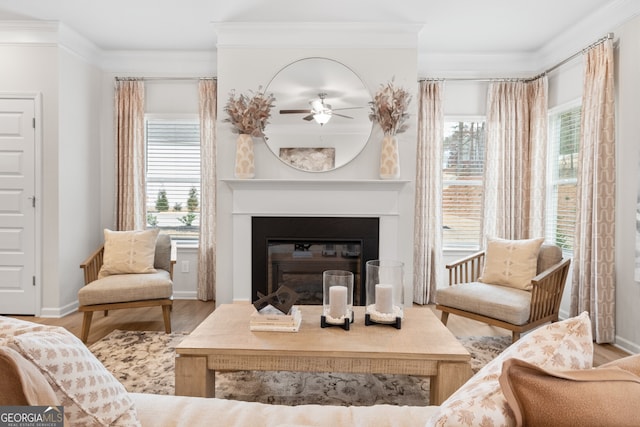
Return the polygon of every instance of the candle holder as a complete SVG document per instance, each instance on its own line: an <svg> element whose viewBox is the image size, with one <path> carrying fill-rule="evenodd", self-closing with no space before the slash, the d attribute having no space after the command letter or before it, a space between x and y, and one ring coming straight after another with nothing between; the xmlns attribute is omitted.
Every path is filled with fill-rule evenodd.
<svg viewBox="0 0 640 427"><path fill-rule="evenodd" d="M381 260L372 260L366 262L366 298L365 325L382 324L391 325L398 329L401 329L403 314L404 292L404 284L403 275L404 265L401 261Z"/></svg>
<svg viewBox="0 0 640 427"><path fill-rule="evenodd" d="M339 326L348 331L354 320L353 305L353 273L349 271L337 270L328 270L323 272L323 313L321 316L321 327Z"/></svg>

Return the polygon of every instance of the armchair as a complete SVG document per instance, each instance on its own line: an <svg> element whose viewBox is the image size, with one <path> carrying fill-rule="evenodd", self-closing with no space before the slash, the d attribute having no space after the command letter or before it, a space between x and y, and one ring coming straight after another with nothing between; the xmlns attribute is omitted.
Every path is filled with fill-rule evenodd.
<svg viewBox="0 0 640 427"><path fill-rule="evenodd" d="M548 322L557 322L560 304L571 259L563 259L561 249L554 245L541 245L537 259L536 274L525 289L481 282L486 256L484 250L446 266L449 273L449 286L435 291L436 309L442 311L441 321L446 325L450 313L486 323L512 331L512 342L517 341L522 333Z"/></svg>
<svg viewBox="0 0 640 427"><path fill-rule="evenodd" d="M103 311L106 317L109 310L143 307L161 306L166 333L171 333L171 324L170 313L173 302L173 270L176 259L175 247L171 242L170 235L160 234L155 242L155 252L151 253L152 267L151 272L145 273L100 274L105 256L105 245L103 245L87 258L80 266L84 271L84 278L85 286L78 291L79 311L84 313L81 335L83 343L87 341L94 311Z"/></svg>

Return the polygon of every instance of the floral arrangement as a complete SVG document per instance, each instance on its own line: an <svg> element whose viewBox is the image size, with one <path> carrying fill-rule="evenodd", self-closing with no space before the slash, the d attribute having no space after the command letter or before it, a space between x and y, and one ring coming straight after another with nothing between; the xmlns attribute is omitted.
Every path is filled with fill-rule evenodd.
<svg viewBox="0 0 640 427"><path fill-rule="evenodd" d="M229 117L223 121L231 123L234 128L234 133L247 134L256 137L264 136L264 130L270 116L271 109L275 100L273 94L266 94L262 92L260 87L257 92L250 91L250 95L241 94L237 97L234 90L231 92L224 110L226 111Z"/></svg>
<svg viewBox="0 0 640 427"><path fill-rule="evenodd" d="M408 125L406 121L409 116L407 112L409 104L411 100L411 96L405 89L396 87L393 81L382 85L376 93L372 102L370 103L371 109L369 116L370 120L378 123L382 129L385 135L395 135L403 132L408 129Z"/></svg>

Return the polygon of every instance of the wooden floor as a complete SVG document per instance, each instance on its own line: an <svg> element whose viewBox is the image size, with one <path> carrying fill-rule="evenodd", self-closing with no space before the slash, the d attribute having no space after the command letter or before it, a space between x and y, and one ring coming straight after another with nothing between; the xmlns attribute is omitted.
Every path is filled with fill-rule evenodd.
<svg viewBox="0 0 640 427"><path fill-rule="evenodd" d="M126 330L151 330L164 331L161 307L151 307L111 311L106 318L101 312L94 313L90 334L87 344L92 344L117 329ZM190 332L208 316L214 309L214 303L191 300L176 300L173 305L172 318L172 330L176 332ZM506 330L454 315L450 315L447 327L457 336L510 336L510 332ZM14 316L18 318L44 324L64 327L79 337L82 323L82 313L77 312L59 319L41 318L30 316ZM629 355L626 352L612 345L607 344L603 345L594 344L594 367ZM426 309L432 309L439 318L440 314L433 306L416 306Z"/></svg>

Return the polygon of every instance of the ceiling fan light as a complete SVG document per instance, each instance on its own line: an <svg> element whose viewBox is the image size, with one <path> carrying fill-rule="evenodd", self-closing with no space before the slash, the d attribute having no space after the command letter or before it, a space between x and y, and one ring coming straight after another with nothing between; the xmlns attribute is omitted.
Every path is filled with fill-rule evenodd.
<svg viewBox="0 0 640 427"><path fill-rule="evenodd" d="M316 122L317 123L321 125L328 123L331 118L331 114L329 114L325 112L318 112L320 113L315 113L313 117Z"/></svg>

